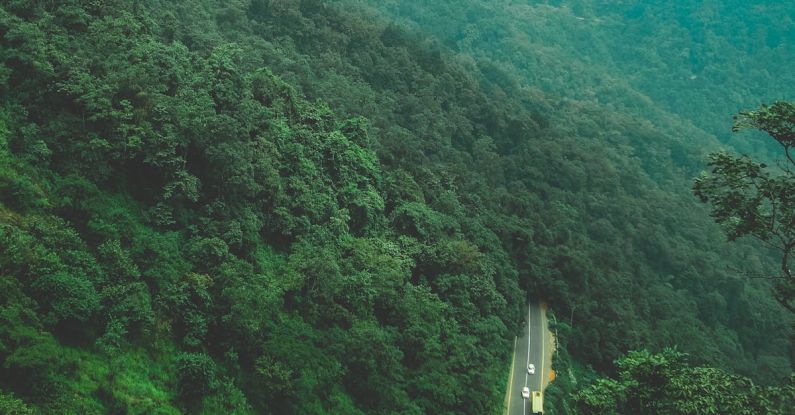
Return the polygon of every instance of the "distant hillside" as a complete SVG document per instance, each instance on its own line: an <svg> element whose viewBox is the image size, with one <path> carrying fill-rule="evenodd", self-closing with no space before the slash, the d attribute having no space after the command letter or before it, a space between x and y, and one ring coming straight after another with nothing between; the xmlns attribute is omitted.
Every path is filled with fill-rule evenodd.
<svg viewBox="0 0 795 415"><path fill-rule="evenodd" d="M795 50L795 4L791 2L748 1L634 0L617 2L572 0L546 1L511 0L435 1L361 1L378 8L399 21L435 37L454 50L473 57L481 68L498 68L514 77L521 85L582 102L594 103L604 108L629 113L651 121L665 131L689 140L704 140L703 134L687 126L692 126L746 151L765 151L754 144L732 138L728 127L732 116L739 110L756 107L759 103L792 98L795 73L790 69Z"/></svg>
<svg viewBox="0 0 795 415"><path fill-rule="evenodd" d="M460 55L449 42L397 24L371 6L319 1L108 1L4 2L0 8L0 329L0 410L21 413L361 414L494 413L501 403L511 344L528 297L546 300L558 317L568 354L591 375L616 371L614 361L631 349L677 347L701 362L776 384L790 372L789 319L769 296L767 281L737 275L767 273L776 268L775 255L751 243L730 245L686 187L713 141L685 140L671 114L661 110L647 119L632 110L636 90L614 97L623 107L533 86L525 72L495 59ZM550 76L569 78L572 91L586 86L571 73L549 68Z"/></svg>

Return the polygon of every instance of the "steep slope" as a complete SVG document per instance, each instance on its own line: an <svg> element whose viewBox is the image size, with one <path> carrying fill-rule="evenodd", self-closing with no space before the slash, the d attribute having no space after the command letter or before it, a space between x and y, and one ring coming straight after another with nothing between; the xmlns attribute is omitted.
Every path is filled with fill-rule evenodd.
<svg viewBox="0 0 795 415"><path fill-rule="evenodd" d="M382 21L375 11L310 1L193 2L7 3L0 13L3 87L0 193L0 273L3 277L0 387L3 401L56 413L327 413L489 413L501 402L503 372L527 295L547 299L569 319L570 347L579 360L608 371L614 359L629 348L679 345L707 362L748 372L757 365L788 365L787 323L764 286L729 276L727 266L762 273L775 265L768 253L751 246L728 247L701 208L687 196L670 190L682 184L698 156L690 145L669 137L647 122L578 101L554 99L514 83L512 75L497 79L427 38Z"/></svg>
<svg viewBox="0 0 795 415"><path fill-rule="evenodd" d="M789 70L795 36L795 6L790 2L740 1L660 1L635 0L616 2L599 2L575 0L549 1L506 0L492 1L441 1L430 3L419 1L360 1L356 4L367 4L380 9L389 16L435 37L459 53L473 57L487 74L498 68L513 75L521 84L560 96L635 115L651 121L667 133L703 142L710 134L745 151L763 151L759 144L731 138L727 124L737 111L775 100L788 99L795 75Z"/></svg>
<svg viewBox="0 0 795 415"><path fill-rule="evenodd" d="M410 173L419 186L437 185L440 177L454 177L464 212L487 212L488 228L497 234L516 267L521 285L556 301L564 313L575 309L584 322L575 329L575 351L586 361L608 368L621 351L640 346L677 344L713 364L731 365L752 375L754 364L741 363L747 350L771 346L786 355L787 329L777 305L764 294L764 283L753 289L729 269L742 269L754 276L775 265L767 254L751 247L731 248L689 194L690 178L701 167L701 154L714 146L698 142L687 142L643 120L581 102L547 97L535 90L520 87L509 72L495 82L464 61L454 59L435 41L392 25L376 25L381 15L365 8L343 8L306 3L247 9L255 37L269 39L248 55L261 55L275 71L303 85L303 90L330 100L339 110L367 115L372 121L381 159ZM774 346L753 336L727 334L720 325L744 332L748 327L733 312L744 309L748 296L764 296L765 313L780 333ZM431 199L441 191L427 186L423 193L434 208L449 213L452 201ZM304 18L300 39L290 36L295 30L296 15ZM252 35L222 30L217 34L240 40ZM617 333L604 339L598 334L608 326ZM435 166L431 175L416 166Z"/></svg>

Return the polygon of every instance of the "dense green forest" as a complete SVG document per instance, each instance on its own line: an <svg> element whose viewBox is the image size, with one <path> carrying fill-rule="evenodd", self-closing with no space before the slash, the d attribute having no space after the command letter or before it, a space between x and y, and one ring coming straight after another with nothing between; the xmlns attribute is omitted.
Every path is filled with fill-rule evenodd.
<svg viewBox="0 0 795 415"><path fill-rule="evenodd" d="M713 136L745 151L765 151L768 147L729 134L730 117L739 110L766 102L791 98L791 86L795 80L790 61L795 52L795 24L795 3L758 0L689 1L667 0L594 1L590 0L493 0L451 1L392 0L376 1L358 0L379 8L395 20L430 33L458 54L470 57L482 72L499 83L512 82L523 87L545 91L559 97L597 105L602 109L631 114L653 123L666 133L701 141Z"/></svg>
<svg viewBox="0 0 795 415"><path fill-rule="evenodd" d="M778 410L794 400L783 386L792 372L792 318L771 293L770 280L746 277L778 272L780 253L748 238L730 242L690 190L693 179L722 142L769 158L773 147L758 141L727 138L731 114L777 98L791 84L792 6L746 5L754 17L716 2L710 10L685 6L663 13L665 2L624 2L587 7L588 2L418 2L260 0L32 1L3 0L0 7L0 408L7 413L470 414L500 413L512 344L527 298L546 300L557 317L559 378L549 392L549 413L590 413L608 402L619 411L686 411L696 388L721 379L720 393L739 387ZM623 391L642 385L649 366L680 387L676 409L642 407ZM687 68L672 73L672 49L654 44L695 26ZM617 49L607 41L618 31L636 39ZM588 33L565 29L581 18L595 25ZM725 25L747 22L736 40ZM733 55L712 59L721 45L730 45ZM698 90L680 84L702 79Z"/></svg>

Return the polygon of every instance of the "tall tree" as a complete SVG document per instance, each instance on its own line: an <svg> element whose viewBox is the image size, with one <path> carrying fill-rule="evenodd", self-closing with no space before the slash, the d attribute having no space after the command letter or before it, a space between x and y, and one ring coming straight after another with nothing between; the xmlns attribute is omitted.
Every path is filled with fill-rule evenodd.
<svg viewBox="0 0 795 415"><path fill-rule="evenodd" d="M791 408L795 390L792 376L789 383L779 386L761 387L744 377L730 374L720 369L688 365L687 355L672 349L665 349L661 353L653 354L645 350L631 352L617 360L618 379L600 378L574 396L581 413L620 414L698 414L780 414L787 413L786 408Z"/></svg>
<svg viewBox="0 0 795 415"><path fill-rule="evenodd" d="M711 174L703 173L695 181L693 190L702 202L711 204L712 215L719 224L723 225L730 240L745 236L751 236L774 248L781 250L780 275L771 277L774 281L774 297L789 311L795 313L795 280L789 264L795 244L795 163L792 148L795 144L795 104L788 102L777 102L769 106L763 104L758 110L741 112L735 116L733 131L752 129L763 131L781 145L785 157L774 167L745 156L738 156L723 152L709 155Z"/></svg>

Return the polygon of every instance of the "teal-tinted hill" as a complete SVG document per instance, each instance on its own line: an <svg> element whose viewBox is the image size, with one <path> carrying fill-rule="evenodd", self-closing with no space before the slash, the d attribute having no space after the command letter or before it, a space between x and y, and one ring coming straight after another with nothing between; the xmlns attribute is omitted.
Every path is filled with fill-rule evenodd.
<svg viewBox="0 0 795 415"><path fill-rule="evenodd" d="M608 374L617 371L614 361L630 350L676 346L700 363L775 384L790 373L789 321L763 281L740 278L735 270L759 275L776 269L776 256L751 242L731 246L686 188L714 141L687 141L636 115L526 85L523 73L460 55L445 42L390 22L389 17L363 4L311 1L122 1L5 2L0 7L0 347L0 412L29 413L487 414L499 412L512 344L527 297L547 300L561 320L560 332L574 363Z"/></svg>

